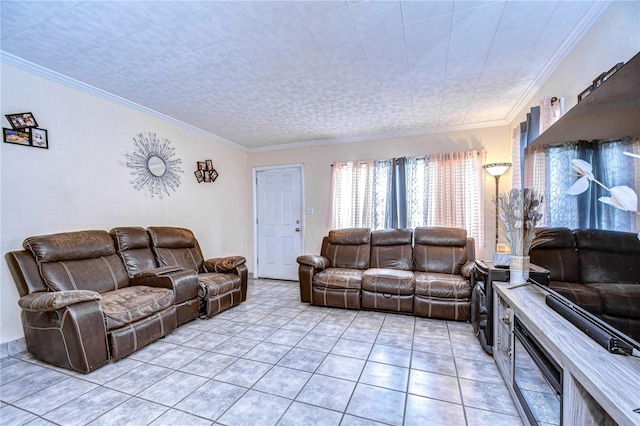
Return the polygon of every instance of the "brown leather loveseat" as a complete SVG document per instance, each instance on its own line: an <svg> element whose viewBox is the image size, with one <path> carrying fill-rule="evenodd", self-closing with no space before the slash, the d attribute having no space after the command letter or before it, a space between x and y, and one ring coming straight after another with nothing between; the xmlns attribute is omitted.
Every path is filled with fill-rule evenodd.
<svg viewBox="0 0 640 426"><path fill-rule="evenodd" d="M158 261L155 248L147 231L142 228L115 228L111 233L99 230L81 231L31 237L23 242L24 250L8 252L5 257L21 297L18 302L22 310L22 321L28 351L37 358L57 366L87 373L112 360L116 361L176 329L178 325L195 319L198 315L198 271L175 262ZM191 233L180 228L166 228L181 234ZM232 264L243 263L234 258L230 258ZM237 280L246 282L246 267L244 277ZM235 265L242 274L242 265ZM247 291L237 299L242 300Z"/></svg>
<svg viewBox="0 0 640 426"><path fill-rule="evenodd" d="M635 340L640 342L640 242L634 233L590 229L576 230L561 227L557 228L542 228L537 231L546 241L532 248L530 252L530 261L549 270L549 286L554 290L598 317L611 324Z"/></svg>
<svg viewBox="0 0 640 426"><path fill-rule="evenodd" d="M301 301L317 305L356 309L366 309L408 313L424 317L469 321L470 317L471 286L469 281L475 260L474 240L468 237L465 229L434 227L420 227L415 229L371 230L367 228L333 230L323 239L321 255L303 255L298 258Z"/></svg>

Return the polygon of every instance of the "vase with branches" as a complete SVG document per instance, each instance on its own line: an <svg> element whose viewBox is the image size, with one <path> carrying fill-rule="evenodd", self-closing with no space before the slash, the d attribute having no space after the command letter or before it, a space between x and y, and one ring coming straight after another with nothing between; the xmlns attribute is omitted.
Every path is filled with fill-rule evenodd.
<svg viewBox="0 0 640 426"><path fill-rule="evenodd" d="M515 284L527 282L529 270L529 251L534 243L536 235L535 229L542 216L539 211L544 197L533 190L528 188L520 189L515 188L506 193L500 194L496 200L499 211L499 216L504 234L508 242L511 251L510 268L510 281Z"/></svg>

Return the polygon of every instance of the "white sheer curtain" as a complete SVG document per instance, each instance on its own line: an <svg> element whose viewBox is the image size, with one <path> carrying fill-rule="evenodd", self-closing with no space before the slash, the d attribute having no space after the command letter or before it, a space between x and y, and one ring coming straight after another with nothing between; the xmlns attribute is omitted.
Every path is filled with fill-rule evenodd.
<svg viewBox="0 0 640 426"><path fill-rule="evenodd" d="M473 150L464 152L430 155L428 159L427 178L427 226L442 226L463 228L467 230L469 236L475 239L477 251L482 252L484 244L484 194L482 160L484 151Z"/></svg>
<svg viewBox="0 0 640 426"><path fill-rule="evenodd" d="M524 142L521 131L523 123L513 129L512 138L512 185L514 188L529 187L535 189L545 188L544 174L534 174L537 178L537 182L538 186L533 185L529 180L533 169L539 167L544 158L539 156L535 158L536 164L529 163L529 157L524 163L525 169L523 174L521 168L521 155L522 151L531 140L528 138ZM535 130L534 134L541 134L559 119L564 112L564 98L558 98L546 96L540 100L539 115L539 119L534 121L539 122L539 128ZM524 174L526 182L522 183L522 176ZM541 177L544 180L540 181Z"/></svg>
<svg viewBox="0 0 640 426"><path fill-rule="evenodd" d="M511 161L512 165L511 169L512 175L512 188L522 188L521 182L520 153L521 140L520 125L517 125L512 131L512 150Z"/></svg>
<svg viewBox="0 0 640 426"><path fill-rule="evenodd" d="M428 190L427 186L428 182L427 178L428 174L428 160L424 157L409 157L406 162L406 166L407 210L407 227L412 228L423 226L427 223Z"/></svg>
<svg viewBox="0 0 640 426"><path fill-rule="evenodd" d="M374 161L347 161L334 163L332 174L332 190L330 224L330 229L337 229L355 227L372 227L372 205Z"/></svg>
<svg viewBox="0 0 640 426"><path fill-rule="evenodd" d="M440 226L464 228L475 239L477 251L482 251L484 242L484 194L482 160L485 151L472 150L464 152L431 155L424 157L411 157L369 161L350 161L334 163L333 168L330 228L369 227L375 229L382 229L403 226L410 228L422 226ZM401 225L395 224L391 215L395 217Z"/></svg>

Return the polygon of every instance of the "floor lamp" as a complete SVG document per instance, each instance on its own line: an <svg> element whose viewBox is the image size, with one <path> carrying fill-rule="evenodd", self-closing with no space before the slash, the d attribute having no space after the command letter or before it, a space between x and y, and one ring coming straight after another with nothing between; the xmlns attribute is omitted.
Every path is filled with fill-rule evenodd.
<svg viewBox="0 0 640 426"><path fill-rule="evenodd" d="M499 185L499 180L502 175L508 170L512 163L490 163L482 166L488 174L495 178L496 186L496 194L495 201L496 205L495 207L496 211L495 216L495 251L497 251L499 231L498 233L498 222L499 216L498 207Z"/></svg>

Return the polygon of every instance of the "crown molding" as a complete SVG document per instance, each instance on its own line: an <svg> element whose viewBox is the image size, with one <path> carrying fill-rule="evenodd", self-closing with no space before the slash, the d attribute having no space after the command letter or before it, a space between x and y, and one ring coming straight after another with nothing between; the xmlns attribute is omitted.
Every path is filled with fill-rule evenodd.
<svg viewBox="0 0 640 426"><path fill-rule="evenodd" d="M603 1L596 1L586 14L556 51L552 57L543 68L534 81L520 98L520 99L512 108L510 112L505 119L509 124L515 120L520 112L531 102L534 96L560 64L589 30L603 12L607 9L612 0L605 0Z"/></svg>
<svg viewBox="0 0 640 426"><path fill-rule="evenodd" d="M55 82L59 83L86 93L106 100L177 126L198 134L218 143L229 146L243 152L248 152L247 148L241 145L169 116L121 97L69 77L52 70L23 59L4 51L0 50L0 61L7 64Z"/></svg>
<svg viewBox="0 0 640 426"><path fill-rule="evenodd" d="M510 122L506 120L495 120L478 123L436 127L428 129L412 130L400 132L395 132L374 134L350 137L346 137L329 139L322 139L295 143L291 143L249 148L248 153L255 153L286 150L293 149L299 149L320 146L327 146L369 141L414 136L470 130L485 128L507 126Z"/></svg>

